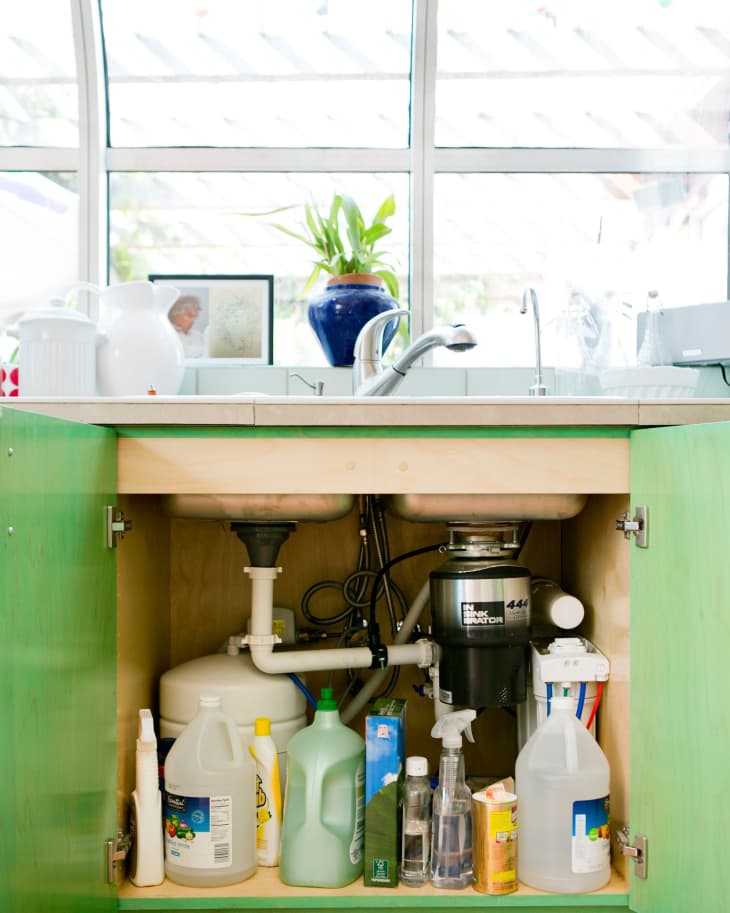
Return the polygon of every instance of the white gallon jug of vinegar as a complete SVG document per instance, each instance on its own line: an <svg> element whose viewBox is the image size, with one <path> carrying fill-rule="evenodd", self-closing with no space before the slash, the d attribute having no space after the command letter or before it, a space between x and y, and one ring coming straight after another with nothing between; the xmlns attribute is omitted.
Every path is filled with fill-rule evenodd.
<svg viewBox="0 0 730 913"><path fill-rule="evenodd" d="M170 880L184 885L209 887L232 884L253 875L256 869L256 779L255 762L243 745L234 721L222 711L219 695L201 695L198 713L176 740L165 760L164 777L165 873Z"/></svg>
<svg viewBox="0 0 730 913"><path fill-rule="evenodd" d="M520 809L518 870L520 881L537 889L562 893L590 892L603 887L610 878L609 793L610 777L609 764L598 743L574 715L574 704L570 698L552 698L550 715L535 731L519 753L516 764L516 788Z"/></svg>
<svg viewBox="0 0 730 913"><path fill-rule="evenodd" d="M280 853L280 877L285 884L315 887L339 887L349 884L363 873L365 782L365 744L362 737L342 723L330 688L323 687L312 724L293 736L288 747L288 765Z"/></svg>

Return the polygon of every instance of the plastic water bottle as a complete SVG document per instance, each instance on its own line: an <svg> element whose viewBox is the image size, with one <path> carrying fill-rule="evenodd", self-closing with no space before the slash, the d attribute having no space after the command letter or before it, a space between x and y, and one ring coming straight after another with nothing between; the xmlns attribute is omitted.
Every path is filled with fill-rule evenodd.
<svg viewBox="0 0 730 913"><path fill-rule="evenodd" d="M406 759L406 776L404 784L402 811L402 845L400 875L403 882L411 886L420 886L426 883L429 877L431 828L431 805L432 791L428 776L428 763L426 757L412 756Z"/></svg>
<svg viewBox="0 0 730 913"><path fill-rule="evenodd" d="M609 787L610 774L608 761L596 741L575 716L572 699L556 696L552 701L550 716L537 728L521 750L516 763L516 790L520 805L519 881L542 890L564 893L588 892L601 889L610 879Z"/></svg>
<svg viewBox="0 0 730 913"><path fill-rule="evenodd" d="M235 721L220 710L221 698L216 695L201 695L199 712L177 738L165 760L165 841L166 849L165 872L169 879L183 885L211 887L232 884L251 876L256 871L256 853L255 762L243 745Z"/></svg>
<svg viewBox="0 0 730 913"><path fill-rule="evenodd" d="M332 689L323 687L312 724L296 733L287 745L287 777L280 854L280 877L284 884L315 887L341 887L354 881L363 871L365 780L365 743L362 737L341 722Z"/></svg>

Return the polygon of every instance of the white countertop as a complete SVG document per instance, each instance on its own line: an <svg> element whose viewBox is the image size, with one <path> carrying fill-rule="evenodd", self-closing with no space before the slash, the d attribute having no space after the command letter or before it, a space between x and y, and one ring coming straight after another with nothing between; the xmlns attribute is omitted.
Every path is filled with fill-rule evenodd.
<svg viewBox="0 0 730 913"><path fill-rule="evenodd" d="M598 397L383 397L371 398L238 395L234 396L153 396L121 398L33 399L20 397L4 400L0 406L93 424L117 427L140 426L374 427L434 426L443 427L615 426L632 427L688 424L730 420L730 398L669 400L635 400Z"/></svg>

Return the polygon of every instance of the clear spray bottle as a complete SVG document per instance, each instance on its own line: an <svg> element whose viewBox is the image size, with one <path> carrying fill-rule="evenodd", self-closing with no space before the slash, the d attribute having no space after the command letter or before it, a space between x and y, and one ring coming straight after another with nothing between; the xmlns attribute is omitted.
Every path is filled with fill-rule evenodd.
<svg viewBox="0 0 730 913"><path fill-rule="evenodd" d="M476 717L475 710L465 709L446 714L437 720L430 733L433 737L443 739L439 767L439 782L433 793L432 844L431 851L431 881L435 887L454 889L460 889L473 885L471 792L465 781L465 769L462 748L462 733L466 732L468 740L474 742L470 724Z"/></svg>

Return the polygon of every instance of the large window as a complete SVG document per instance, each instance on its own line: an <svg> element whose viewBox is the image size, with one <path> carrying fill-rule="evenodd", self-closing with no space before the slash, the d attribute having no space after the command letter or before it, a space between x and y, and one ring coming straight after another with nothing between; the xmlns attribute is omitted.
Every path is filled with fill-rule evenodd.
<svg viewBox="0 0 730 913"><path fill-rule="evenodd" d="M323 355L307 324L301 288L309 269L306 249L272 227L272 221L296 223L297 207L272 216L255 215L310 200L326 205L335 189L355 196L367 214L392 191L398 208L389 242L415 334L436 322L469 321L481 343L468 354L433 353L435 363L525 365L533 360L532 327L518 309L524 287L535 287L542 306L546 360L559 365L575 358L570 338L577 309L592 328L611 328L611 346L590 343L609 363L632 358L635 317L655 287L668 307L728 298L730 67L730 9L715 0L644 0L607 4L597 0L493 3L476 0L372 0L354 28L353 0L100 0L27 0L4 17L0 39L0 235L7 259L0 320L63 291L75 278L114 283L155 273L273 273L275 277L274 358L278 364L324 364Z"/></svg>

